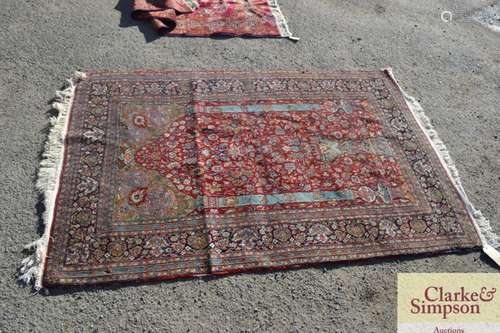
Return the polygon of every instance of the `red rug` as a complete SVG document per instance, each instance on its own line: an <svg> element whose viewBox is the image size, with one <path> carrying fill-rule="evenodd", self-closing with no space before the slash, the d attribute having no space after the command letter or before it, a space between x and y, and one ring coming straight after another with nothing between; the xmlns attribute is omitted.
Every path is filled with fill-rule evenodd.
<svg viewBox="0 0 500 333"><path fill-rule="evenodd" d="M434 253L478 247L487 243L475 226L490 234L491 245L497 245L487 221L468 201L446 150L420 109L409 107L395 82L386 71L334 71L330 72L282 71L267 72L187 71L138 71L132 72L90 71L82 81L58 94L60 101L55 106L61 112L50 135L40 172L39 187L45 195L47 229L41 240L36 243L37 253L25 261L24 278L37 277L37 285L78 284L118 281L165 279L271 268L295 267L309 264L418 253Z"/></svg>
<svg viewBox="0 0 500 333"><path fill-rule="evenodd" d="M134 0L132 18L151 22L160 35L185 36L208 36L217 35L240 36L269 37L285 37L292 38L286 22L280 10L276 0Z"/></svg>

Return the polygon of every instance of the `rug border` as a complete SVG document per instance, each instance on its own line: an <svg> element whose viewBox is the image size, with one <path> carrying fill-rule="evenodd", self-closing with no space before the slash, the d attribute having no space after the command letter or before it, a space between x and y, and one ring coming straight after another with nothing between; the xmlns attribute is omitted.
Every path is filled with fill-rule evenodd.
<svg viewBox="0 0 500 333"><path fill-rule="evenodd" d="M395 77L392 68L388 67L381 70L383 70L400 90L408 107L419 126L438 157L440 162L458 193L461 199L481 241L485 253L500 266L500 253L494 249L500 247L500 238L495 233L492 228L489 220L483 215L481 211L476 209L468 197L466 192L462 184L458 170L450 154L448 149L434 128L430 120L425 113L423 108L415 98L409 95L404 91Z"/></svg>
<svg viewBox="0 0 500 333"><path fill-rule="evenodd" d="M59 111L59 115L51 120L52 128L49 134L39 171L37 185L37 189L44 197L46 210L43 217L45 229L41 238L25 247L36 250L32 255L23 260L20 280L27 284L34 280L34 290L40 290L43 286L43 279L52 224L54 218L55 204L59 190L59 181L64 163L66 146L65 141L66 131L69 124L74 95L78 82L86 77L86 73L76 72L68 82L65 89L56 93L56 101L52 107ZM402 94L399 98L405 103L431 145L458 193L472 221L485 252L499 265L498 252L493 248L499 246L498 236L494 234L489 222L479 211L474 209L466 194L454 165L444 144L438 137L422 108L414 98L406 94L396 80L391 68L379 70L282 70L253 71L244 70L208 70L203 72L220 74L229 73L241 73L257 75L268 74L292 74L303 75L308 73L315 74L323 72L340 74L373 73L386 73ZM89 71L88 75L111 74L126 75L141 74L182 72L191 73L200 73L200 71L190 70L145 70L120 71L106 70ZM453 248L436 246L432 248L413 250L409 254L399 250L397 254L381 254L368 257L358 253L356 260L370 258L393 257L401 255L424 253L434 249L438 253L455 252L463 248ZM207 275L223 275L245 271L257 271L309 266L308 262L284 266L266 267L240 270L236 269L225 272L215 272ZM178 276L162 277L144 277L126 281L167 280L184 277L206 276L207 274L188 274ZM355 259L320 261L316 264L323 262L343 262ZM63 284L80 284L76 282ZM108 281L100 281L97 283L105 283ZM94 284L87 281L86 284Z"/></svg>

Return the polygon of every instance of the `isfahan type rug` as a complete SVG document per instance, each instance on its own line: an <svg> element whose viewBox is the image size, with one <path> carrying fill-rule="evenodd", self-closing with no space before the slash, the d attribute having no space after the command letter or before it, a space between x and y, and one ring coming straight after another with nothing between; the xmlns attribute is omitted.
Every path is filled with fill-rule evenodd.
<svg viewBox="0 0 500 333"><path fill-rule="evenodd" d="M401 91L390 71L273 71L269 72L209 71L92 71L75 75L54 106L60 113L50 134L40 171L38 187L45 197L46 234L32 245L37 251L24 262L22 278L26 281L36 278L36 287L64 284L85 284L116 281L137 281L220 274L268 268L299 267L307 264L422 253L434 253L481 247L498 261L498 253L493 249L499 244L487 221L468 201L449 155L417 103Z"/></svg>
<svg viewBox="0 0 500 333"><path fill-rule="evenodd" d="M150 22L159 34L175 36L209 36L216 35L239 36L268 37L282 37L297 40L290 32L285 19L276 0L133 0L132 18Z"/></svg>

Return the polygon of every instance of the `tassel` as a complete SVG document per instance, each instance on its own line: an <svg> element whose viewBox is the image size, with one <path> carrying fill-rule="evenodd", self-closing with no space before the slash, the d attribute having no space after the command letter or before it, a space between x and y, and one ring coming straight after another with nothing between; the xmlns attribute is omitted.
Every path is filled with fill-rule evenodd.
<svg viewBox="0 0 500 333"><path fill-rule="evenodd" d="M483 247L483 252L491 259L500 267L500 253L498 250L491 246L487 244L484 244Z"/></svg>
<svg viewBox="0 0 500 333"><path fill-rule="evenodd" d="M42 282L44 266L46 258L50 231L57 192L59 186L58 181L63 161L64 141L66 133L67 122L69 118L76 83L85 78L85 73L79 72L75 72L72 79L66 81L65 88L56 92L56 96L52 108L58 111L58 115L49 119L51 127L47 140L45 144L45 148L39 168L36 186L37 191L44 196L45 211L43 215L43 222L45 226L43 235L37 240L25 246L26 249L33 250L32 254L22 260L19 270L20 275L18 278L22 283L27 284L34 283L34 289L38 291L42 288Z"/></svg>

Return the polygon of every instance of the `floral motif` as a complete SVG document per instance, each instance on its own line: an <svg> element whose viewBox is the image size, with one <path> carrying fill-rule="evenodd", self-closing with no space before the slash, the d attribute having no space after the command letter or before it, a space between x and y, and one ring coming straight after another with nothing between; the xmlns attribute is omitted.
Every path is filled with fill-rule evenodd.
<svg viewBox="0 0 500 333"><path fill-rule="evenodd" d="M128 196L128 203L134 206L138 206L145 202L148 193L148 189L146 188L137 188L130 192Z"/></svg>
<svg viewBox="0 0 500 333"><path fill-rule="evenodd" d="M410 225L412 229L413 230L417 233L422 233L427 229L427 225L426 224L423 220L415 219L410 222Z"/></svg>
<svg viewBox="0 0 500 333"><path fill-rule="evenodd" d="M139 128L146 128L148 125L148 121L146 116L141 114L139 114L134 116L133 121L134 125Z"/></svg>
<svg viewBox="0 0 500 333"><path fill-rule="evenodd" d="M112 257L120 257L125 253L126 249L124 242L118 240L111 242L108 246L108 250Z"/></svg>
<svg viewBox="0 0 500 333"><path fill-rule="evenodd" d="M158 236L154 236L146 240L144 248L149 249L149 252L152 256L157 257L161 256L163 253L168 244L166 240L162 237Z"/></svg>
<svg viewBox="0 0 500 333"><path fill-rule="evenodd" d="M357 238L361 238L365 233L365 229L363 225L360 223L351 223L346 227L346 231L351 235Z"/></svg>
<svg viewBox="0 0 500 333"><path fill-rule="evenodd" d="M244 228L246 229L239 230L234 233L232 239L234 242L238 242L243 249L250 249L254 248L256 239L257 239L257 235L253 229L249 228Z"/></svg>
<svg viewBox="0 0 500 333"><path fill-rule="evenodd" d="M380 230L383 231L386 235L390 237L394 237L396 234L397 230L397 226L393 221L387 220L382 220L379 222L380 226Z"/></svg>
<svg viewBox="0 0 500 333"><path fill-rule="evenodd" d="M274 229L273 234L273 238L281 242L285 242L289 241L292 236L292 232L286 226L282 226L284 227L281 227Z"/></svg>
<svg viewBox="0 0 500 333"><path fill-rule="evenodd" d="M118 159L120 163L120 167L125 167L129 165L133 162L134 158L134 152L132 148L128 146L121 146L120 149L120 154L118 157Z"/></svg>
<svg viewBox="0 0 500 333"><path fill-rule="evenodd" d="M205 249L208 245L209 244L208 240L207 235L202 232L193 232L187 239L187 244L191 247L196 250L200 250Z"/></svg>

